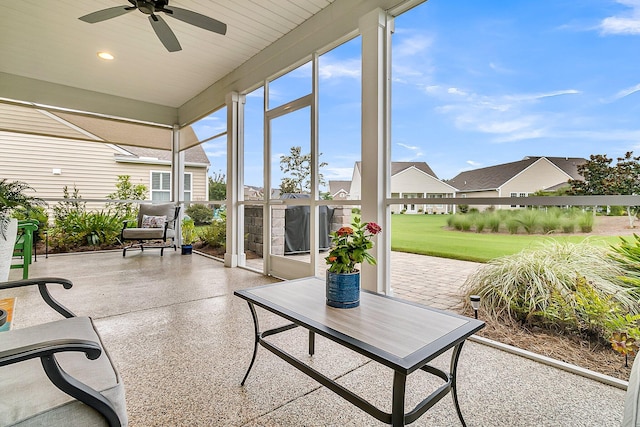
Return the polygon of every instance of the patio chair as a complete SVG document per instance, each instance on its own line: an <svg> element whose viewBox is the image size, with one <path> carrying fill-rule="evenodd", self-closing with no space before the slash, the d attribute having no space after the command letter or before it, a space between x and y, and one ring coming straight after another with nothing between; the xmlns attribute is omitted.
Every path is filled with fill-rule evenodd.
<svg viewBox="0 0 640 427"><path fill-rule="evenodd" d="M51 297L46 284L59 284L68 290L73 286L69 280L58 278L37 278L8 282L0 282L0 290L20 287L37 285L43 299L49 306L62 315L65 319L23 328L0 332L0 425L39 426L127 426L127 419L124 386L116 369L107 353L90 317L78 317Z"/></svg>
<svg viewBox="0 0 640 427"><path fill-rule="evenodd" d="M177 222L180 207L168 202L167 204L141 204L136 222L136 227L132 228L127 228L127 224L133 221L124 221L121 233L121 242L132 241L138 242L123 248L123 257L126 256L126 250L135 247L139 247L143 252L145 248L160 248L160 253L162 257L164 249L172 247L176 250L176 220ZM150 245L145 246L145 243L157 242Z"/></svg>
<svg viewBox="0 0 640 427"><path fill-rule="evenodd" d="M32 255L34 252L35 232L37 231L39 223L37 220L20 220L18 223L18 233L14 247L13 256L15 257L19 257L19 262L11 265L10 269L23 269L23 279L27 279L29 275L29 266L32 261Z"/></svg>

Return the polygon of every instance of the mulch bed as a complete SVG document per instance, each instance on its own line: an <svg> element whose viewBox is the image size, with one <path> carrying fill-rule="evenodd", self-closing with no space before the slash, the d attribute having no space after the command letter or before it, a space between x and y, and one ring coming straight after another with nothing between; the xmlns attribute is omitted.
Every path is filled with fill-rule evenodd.
<svg viewBox="0 0 640 427"><path fill-rule="evenodd" d="M625 357L614 351L609 343L605 343L584 337L579 337L573 334L568 335L535 327L533 328L513 322L499 322L489 319L482 318L480 313L479 318L486 322L486 326L477 335L505 344L568 363L606 375L626 381L629 379L634 356L629 356L628 366L625 366ZM472 317L474 312L460 313Z"/></svg>

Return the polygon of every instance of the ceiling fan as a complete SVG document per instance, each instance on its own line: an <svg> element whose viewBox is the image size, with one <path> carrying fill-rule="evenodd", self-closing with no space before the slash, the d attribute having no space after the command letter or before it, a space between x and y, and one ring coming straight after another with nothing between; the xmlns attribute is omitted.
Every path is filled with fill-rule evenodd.
<svg viewBox="0 0 640 427"><path fill-rule="evenodd" d="M141 12L147 15L153 29L162 43L169 52L174 52L182 49L175 35L168 25L157 13L162 12L169 16L200 28L223 35L225 35L227 27L224 23L196 12L168 5L169 0L128 0L133 6L119 6L105 9L88 14L78 18L83 21L91 24L117 17L137 9Z"/></svg>

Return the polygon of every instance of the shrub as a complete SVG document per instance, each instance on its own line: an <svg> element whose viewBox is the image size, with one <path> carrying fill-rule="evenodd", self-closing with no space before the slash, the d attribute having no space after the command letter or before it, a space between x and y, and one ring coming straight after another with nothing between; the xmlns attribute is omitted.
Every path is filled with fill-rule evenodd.
<svg viewBox="0 0 640 427"><path fill-rule="evenodd" d="M122 218L116 214L111 214L103 210L98 212L88 212L80 215L78 223L78 232L83 240L88 244L95 246L116 244L122 228Z"/></svg>
<svg viewBox="0 0 640 427"><path fill-rule="evenodd" d="M132 184L129 175L118 175L116 185L116 191L106 196L107 198L113 200L145 200L147 196L147 187L143 184ZM122 218L131 219L135 219L137 216L139 208L134 202L109 202L106 206L113 213Z"/></svg>
<svg viewBox="0 0 640 427"><path fill-rule="evenodd" d="M627 214L626 208L622 206L610 206L609 208L608 215L613 216L623 216Z"/></svg>
<svg viewBox="0 0 640 427"><path fill-rule="evenodd" d="M533 234L537 229L542 216L539 211L527 209L521 212L516 220L523 228L527 234Z"/></svg>
<svg viewBox="0 0 640 427"><path fill-rule="evenodd" d="M551 215L545 215L541 221L541 225L542 231L546 234L554 232L560 228L561 220L557 216Z"/></svg>
<svg viewBox="0 0 640 427"><path fill-rule="evenodd" d="M499 215L495 214L491 214L493 215L490 215L487 221L487 223L489 227L492 232L497 233L500 231L501 220Z"/></svg>
<svg viewBox="0 0 640 427"><path fill-rule="evenodd" d="M49 219L48 214L44 207L40 206L34 206L29 211L21 210L15 210L13 216L19 220L24 220L29 219L38 221L38 228L37 232L34 236L34 240L36 241L44 240L44 236L47 231L49 227Z"/></svg>
<svg viewBox="0 0 640 427"><path fill-rule="evenodd" d="M518 219L514 218L508 218L506 222L506 225L508 230L510 234L517 234L520 226L520 222Z"/></svg>
<svg viewBox="0 0 640 427"><path fill-rule="evenodd" d="M199 204L194 204L186 208L185 212L193 221L196 226L203 225L211 224L213 220L213 210L205 205Z"/></svg>
<svg viewBox="0 0 640 427"><path fill-rule="evenodd" d="M593 230L594 220L594 215L588 212L585 212L578 220L578 224L580 228L581 231L585 233L589 233Z"/></svg>
<svg viewBox="0 0 640 427"><path fill-rule="evenodd" d="M566 219L561 220L560 225L564 233L573 233L575 230L575 224L573 220L569 218L564 218Z"/></svg>
<svg viewBox="0 0 640 427"><path fill-rule="evenodd" d="M206 227L198 231L198 236L201 241L210 247L215 248L224 247L226 244L226 220L222 219L223 220L216 220Z"/></svg>
<svg viewBox="0 0 640 427"><path fill-rule="evenodd" d="M182 220L181 226L182 244L185 245L192 245L197 238L196 231L193 219L187 217Z"/></svg>
<svg viewBox="0 0 640 427"><path fill-rule="evenodd" d="M83 245L102 246L117 244L119 235L122 228L122 219L116 215L103 211L98 212L71 212L63 218L57 218L54 225L48 232L52 249L67 251Z"/></svg>
<svg viewBox="0 0 640 427"><path fill-rule="evenodd" d="M469 210L469 205L463 204L457 206L458 210L459 213L464 214L468 212Z"/></svg>
<svg viewBox="0 0 640 427"><path fill-rule="evenodd" d="M57 203L53 208L55 221L64 221L70 215L85 212L86 203L80 200L81 198L79 191L74 184L74 189L72 195L69 195L69 191L67 186L63 187L63 200Z"/></svg>
<svg viewBox="0 0 640 427"><path fill-rule="evenodd" d="M635 296L629 292L629 285L619 278L626 273L609 255L606 249L591 245L587 242L576 244L548 241L539 248L523 251L517 254L494 259L468 278L463 287L468 301L469 295L476 294L481 296L481 305L488 316L498 319L504 317L542 327L556 327L588 333L598 334L605 339L618 325L620 317L627 314L636 315L640 310Z"/></svg>

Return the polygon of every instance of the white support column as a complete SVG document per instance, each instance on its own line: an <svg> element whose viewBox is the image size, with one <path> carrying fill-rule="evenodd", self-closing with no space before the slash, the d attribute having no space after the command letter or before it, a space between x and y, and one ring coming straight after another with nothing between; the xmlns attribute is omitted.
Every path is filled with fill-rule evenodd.
<svg viewBox="0 0 640 427"><path fill-rule="evenodd" d="M171 200L175 203L180 205L180 216L176 226L176 244L182 245L181 228L181 218L183 217L185 207L183 202L184 200L184 169L185 159L184 152L180 150L180 129L178 125L174 125L172 133L172 152L171 195Z"/></svg>
<svg viewBox="0 0 640 427"><path fill-rule="evenodd" d="M243 124L245 96L232 92L226 95L227 117L227 159L226 206L227 210L226 225L226 250L224 261L225 267L237 267L239 262L244 265L244 252L242 246L241 235L243 216L238 203L243 199L243 168L240 160L244 145L243 136L244 122Z"/></svg>
<svg viewBox="0 0 640 427"><path fill-rule="evenodd" d="M390 155L390 39L393 23L392 18L379 8L359 19L359 24L362 41L362 170L361 209L363 221L372 221L381 225L383 230L377 237L375 246L370 253L378 260L377 266L362 264L362 285L364 289L387 294L391 293L390 282L390 214L385 204L385 200L389 193L389 174L388 167Z"/></svg>

